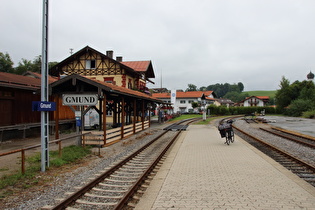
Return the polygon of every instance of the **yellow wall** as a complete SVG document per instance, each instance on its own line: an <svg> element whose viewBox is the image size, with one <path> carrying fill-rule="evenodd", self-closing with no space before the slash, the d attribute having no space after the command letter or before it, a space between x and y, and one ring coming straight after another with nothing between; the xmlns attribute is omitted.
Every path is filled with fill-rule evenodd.
<svg viewBox="0 0 315 210"><path fill-rule="evenodd" d="M64 73L64 75L79 74L87 77L94 78L100 81L104 81L104 78L114 78L115 84L122 87L123 85L123 76L126 72L119 64L114 62L110 59L102 59L100 54L93 53L91 54L85 54L81 56L78 60L73 60L61 68ZM144 83L144 86L146 86L145 80L141 79L136 83L137 79L129 75L126 75L126 83L124 87L128 88L128 83L129 79L132 79L132 88L139 88L139 83L140 81ZM95 60L95 69L86 69L86 60Z"/></svg>

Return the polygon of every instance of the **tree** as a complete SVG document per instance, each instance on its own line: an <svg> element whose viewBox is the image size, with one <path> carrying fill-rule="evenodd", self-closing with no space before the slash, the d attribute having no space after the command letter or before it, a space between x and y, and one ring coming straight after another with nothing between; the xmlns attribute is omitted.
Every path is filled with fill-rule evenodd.
<svg viewBox="0 0 315 210"><path fill-rule="evenodd" d="M193 109L194 107L194 109L198 107L199 107L199 103L197 102L192 102L191 105Z"/></svg>
<svg viewBox="0 0 315 210"><path fill-rule="evenodd" d="M232 100L234 102L239 102L243 100L247 97L249 97L249 94L247 93L242 93L235 91L231 91L233 92L228 92L225 96L224 94L224 98L226 98Z"/></svg>
<svg viewBox="0 0 315 210"><path fill-rule="evenodd" d="M228 92L237 92L241 93L244 89L244 85L240 82L238 84L234 84L232 85L228 83L222 84L217 83L217 84L207 86L206 90L210 90L215 92L218 98L224 97Z"/></svg>
<svg viewBox="0 0 315 210"><path fill-rule="evenodd" d="M14 65L13 61L11 59L9 54L7 53L3 54L5 53L0 52L0 72L2 72L13 73L14 71L13 65Z"/></svg>
<svg viewBox="0 0 315 210"><path fill-rule="evenodd" d="M240 93L241 92L243 92L244 88L244 86L242 82L240 82L237 84L239 88Z"/></svg>
<svg viewBox="0 0 315 210"><path fill-rule="evenodd" d="M17 74L21 74L20 75L28 71L33 71L34 66L32 62L29 60L22 58L22 62L21 60L18 65L15 69L15 73Z"/></svg>
<svg viewBox="0 0 315 210"><path fill-rule="evenodd" d="M282 110L290 104L292 100L291 95L292 97L292 92L290 86L290 81L283 76L279 86L280 88L276 93L275 95L277 108L281 109L280 110L280 111Z"/></svg>
<svg viewBox="0 0 315 210"><path fill-rule="evenodd" d="M38 56L32 61L22 58L22 60L16 68L15 71L16 74L22 74L28 71L34 72L41 73L41 56Z"/></svg>
<svg viewBox="0 0 315 210"><path fill-rule="evenodd" d="M192 84L188 84L188 89L187 87L186 92L191 91L197 91L197 86Z"/></svg>
<svg viewBox="0 0 315 210"><path fill-rule="evenodd" d="M203 86L199 88L199 91L206 91L206 87L204 86Z"/></svg>
<svg viewBox="0 0 315 210"><path fill-rule="evenodd" d="M299 93L298 99L310 100L315 102L315 86L313 82L312 81L308 81L304 80L301 84L301 89Z"/></svg>

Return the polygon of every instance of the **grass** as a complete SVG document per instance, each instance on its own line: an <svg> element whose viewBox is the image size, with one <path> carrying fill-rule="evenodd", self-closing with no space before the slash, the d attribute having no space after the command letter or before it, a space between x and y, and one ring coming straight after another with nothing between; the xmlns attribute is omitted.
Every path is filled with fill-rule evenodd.
<svg viewBox="0 0 315 210"><path fill-rule="evenodd" d="M198 114L184 114L182 115L181 115L178 117L172 119L169 121L179 121L192 118L199 118L197 117L202 118L202 115Z"/></svg>
<svg viewBox="0 0 315 210"><path fill-rule="evenodd" d="M251 96L264 96L275 97L276 90L272 90L274 91L244 91L244 93L247 93Z"/></svg>
<svg viewBox="0 0 315 210"><path fill-rule="evenodd" d="M198 114L185 114L170 120L171 121L179 121L192 118L201 118L202 120L202 115ZM219 117L210 117L206 118L206 120L205 121L201 120L193 124L201 125L208 124L210 123L210 121L220 118L222 118L222 116L217 116Z"/></svg>
<svg viewBox="0 0 315 210"><path fill-rule="evenodd" d="M13 193L12 189L5 189L12 186L19 189L26 189L38 184L49 181L50 180L41 180L40 170L41 166L41 153L37 153L32 156L28 157L26 161L28 166L24 175L20 172L15 174L10 175L6 175L0 178L0 199L5 197ZM59 157L59 151L50 151L50 167L47 169L50 170L68 164L74 163L79 160L85 157L91 153L91 147L87 147L83 148L84 147L77 146L71 145L73 146L64 147L62 151L62 155L63 156Z"/></svg>

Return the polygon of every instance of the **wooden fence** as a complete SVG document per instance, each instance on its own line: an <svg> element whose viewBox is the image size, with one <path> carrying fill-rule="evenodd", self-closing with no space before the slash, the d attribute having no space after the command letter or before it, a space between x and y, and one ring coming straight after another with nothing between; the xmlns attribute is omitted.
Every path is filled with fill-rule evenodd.
<svg viewBox="0 0 315 210"><path fill-rule="evenodd" d="M135 124L135 133L133 128L134 124L123 126L123 132L121 127L106 130L106 135L104 139L104 131L83 131L82 134L82 144L85 145L96 145L101 147L108 146L117 142L124 138L129 136L133 134L148 128L149 126L149 121L144 121L144 123L140 122Z"/></svg>

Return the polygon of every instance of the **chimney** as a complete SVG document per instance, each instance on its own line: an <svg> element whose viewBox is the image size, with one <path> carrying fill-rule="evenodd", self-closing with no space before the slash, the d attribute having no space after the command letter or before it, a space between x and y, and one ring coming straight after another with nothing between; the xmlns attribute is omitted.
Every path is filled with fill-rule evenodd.
<svg viewBox="0 0 315 210"><path fill-rule="evenodd" d="M107 51L106 52L106 56L112 58L113 58L113 51L111 50Z"/></svg>
<svg viewBox="0 0 315 210"><path fill-rule="evenodd" d="M121 62L123 61L123 57L121 56L116 56L116 61Z"/></svg>

